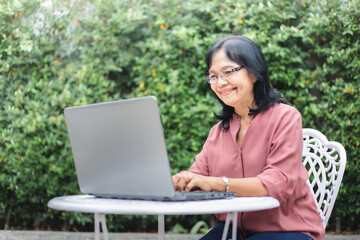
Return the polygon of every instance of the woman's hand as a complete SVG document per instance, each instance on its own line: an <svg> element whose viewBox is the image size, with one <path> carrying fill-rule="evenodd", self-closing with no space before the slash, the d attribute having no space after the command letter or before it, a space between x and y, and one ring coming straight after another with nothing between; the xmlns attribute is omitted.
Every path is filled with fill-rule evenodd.
<svg viewBox="0 0 360 240"><path fill-rule="evenodd" d="M176 190L181 191L191 191L195 190L210 191L226 191L226 185L223 181L221 177L215 177L205 176L197 174L187 171L183 171L173 176L172 177L173 183ZM266 188L258 177L252 177L248 178L229 178L229 192L236 192L236 196L245 196L249 197L254 196L269 196L269 193Z"/></svg>
<svg viewBox="0 0 360 240"><path fill-rule="evenodd" d="M192 173L187 171L183 171L178 173L177 174L172 176L173 183L176 190L179 191L185 191L186 188L188 184L192 179Z"/></svg>
<svg viewBox="0 0 360 240"><path fill-rule="evenodd" d="M176 190L181 191L192 191L196 190L209 191L223 191L226 188L220 185L225 185L220 178L219 178L204 176L187 171L183 171L173 176L172 177L173 183ZM219 187L224 189L218 189Z"/></svg>

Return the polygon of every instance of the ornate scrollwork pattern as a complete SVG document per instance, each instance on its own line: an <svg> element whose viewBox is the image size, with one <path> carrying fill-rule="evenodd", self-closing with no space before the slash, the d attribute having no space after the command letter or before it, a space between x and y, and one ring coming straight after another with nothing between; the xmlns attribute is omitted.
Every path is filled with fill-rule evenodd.
<svg viewBox="0 0 360 240"><path fill-rule="evenodd" d="M303 132L303 163L309 173L309 178L307 182L313 194L324 228L325 228L333 207L341 182L345 166L344 163L342 165L339 150L339 144L343 150L343 148L339 143L327 141L326 137L316 130L308 129L307 132ZM315 134L311 134L313 130ZM346 155L345 160L346 162Z"/></svg>

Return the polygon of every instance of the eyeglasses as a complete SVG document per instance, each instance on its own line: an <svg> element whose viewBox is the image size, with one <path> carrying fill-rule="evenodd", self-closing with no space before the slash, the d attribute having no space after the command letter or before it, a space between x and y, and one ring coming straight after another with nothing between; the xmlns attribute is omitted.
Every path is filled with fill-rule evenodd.
<svg viewBox="0 0 360 240"><path fill-rule="evenodd" d="M213 75L208 75L207 74L206 79L209 84L216 83L218 82L219 76L224 80L228 80L226 79L230 78L231 74L234 72L241 70L244 66L241 66L228 70L223 71L218 74L220 75L211 74Z"/></svg>

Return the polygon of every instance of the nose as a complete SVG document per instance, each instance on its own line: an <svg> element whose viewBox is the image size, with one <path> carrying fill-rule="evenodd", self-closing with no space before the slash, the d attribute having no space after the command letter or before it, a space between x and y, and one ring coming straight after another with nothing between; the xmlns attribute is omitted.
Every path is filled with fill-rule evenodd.
<svg viewBox="0 0 360 240"><path fill-rule="evenodd" d="M228 84L228 81L219 76L218 75L218 79L217 84L222 85L226 84L227 82Z"/></svg>

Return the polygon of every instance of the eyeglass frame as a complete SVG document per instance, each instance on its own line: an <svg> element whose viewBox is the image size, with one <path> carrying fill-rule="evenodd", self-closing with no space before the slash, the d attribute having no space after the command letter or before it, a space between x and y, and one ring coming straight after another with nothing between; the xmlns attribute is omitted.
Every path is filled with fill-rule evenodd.
<svg viewBox="0 0 360 240"><path fill-rule="evenodd" d="M216 76L216 81L212 81L210 77L210 75L209 73L206 77L206 81L210 84L215 83L217 83L219 79L219 75L224 81L225 80L229 79L232 74L233 73L237 71L239 71L243 68L245 67L242 65L239 66L229 70L220 72L219 74L220 75L212 74ZM227 72L229 73L226 73Z"/></svg>

